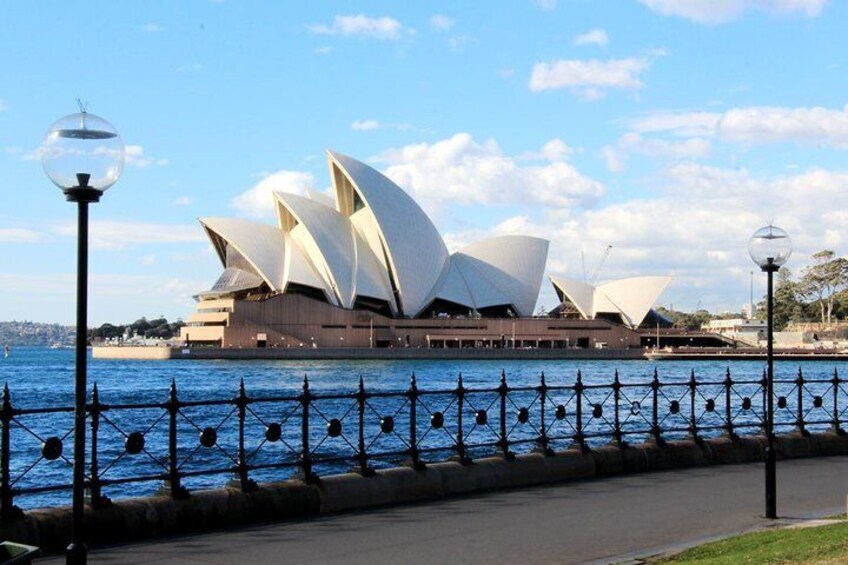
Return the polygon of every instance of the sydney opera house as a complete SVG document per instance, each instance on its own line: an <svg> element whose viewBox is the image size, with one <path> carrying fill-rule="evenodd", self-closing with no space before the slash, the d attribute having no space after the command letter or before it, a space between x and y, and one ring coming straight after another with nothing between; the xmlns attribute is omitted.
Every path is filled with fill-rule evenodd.
<svg viewBox="0 0 848 565"><path fill-rule="evenodd" d="M596 287L574 281L550 279L563 304L548 316L532 317L545 272L549 241L529 236L501 236L481 241L451 253L430 219L405 191L374 169L346 155L327 152L334 198L311 192L308 197L282 192L275 193L277 225L227 218L204 218L200 220L224 268L213 287L197 295L197 308L180 336L186 344L226 347L526 347L554 348L577 347L640 347L639 324L669 281L662 276L628 279Z"/></svg>

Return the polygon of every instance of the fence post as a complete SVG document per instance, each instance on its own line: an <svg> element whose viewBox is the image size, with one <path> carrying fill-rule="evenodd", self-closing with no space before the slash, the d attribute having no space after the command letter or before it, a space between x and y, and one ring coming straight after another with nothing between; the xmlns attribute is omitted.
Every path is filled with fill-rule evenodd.
<svg viewBox="0 0 848 565"><path fill-rule="evenodd" d="M416 377L413 371L410 381L410 387L407 394L410 404L409 439L409 446L410 463L411 467L417 471L422 471L426 469L426 465L420 460L420 454L417 441L417 405L419 394Z"/></svg>
<svg viewBox="0 0 848 565"><path fill-rule="evenodd" d="M840 379L838 373L838 369L834 367L833 379L832 377L833 393L833 419L832 424L833 428L833 432L839 435L845 435L845 430L841 429L841 424L838 399L840 390Z"/></svg>
<svg viewBox="0 0 848 565"><path fill-rule="evenodd" d="M764 367L762 374L760 385L762 389L762 419L763 427L762 425L763 435L768 436L768 427L767 423L769 418L768 411L768 382L767 369Z"/></svg>
<svg viewBox="0 0 848 565"><path fill-rule="evenodd" d="M499 442L504 459L510 461L515 460L515 454L509 450L509 444L506 419L507 415L507 398L509 390L506 380L505 371L502 371L500 383L498 390L500 398L500 437Z"/></svg>
<svg viewBox="0 0 848 565"><path fill-rule="evenodd" d="M9 387L7 382L3 388L2 401L2 409L0 409L0 419L2 423L2 434L0 434L0 522L7 524L22 516L22 511L13 504L13 492L10 485L11 481L10 470L10 426L14 416L14 411L11 403Z"/></svg>
<svg viewBox="0 0 848 565"><path fill-rule="evenodd" d="M301 435L302 445L302 450L300 458L301 471L302 479L308 484L316 484L320 482L317 476L313 471L311 454L309 444L309 414L312 397L309 388L308 377L304 375L304 378L300 400L302 407Z"/></svg>
<svg viewBox="0 0 848 565"><path fill-rule="evenodd" d="M238 482L238 486L244 492L250 492L256 490L258 487L254 480L249 479L249 466L246 460L245 437L245 429L246 409L251 401L247 395L243 378L240 381L238 394L235 401L237 407L238 421L238 456L236 468L236 478Z"/></svg>
<svg viewBox="0 0 848 565"><path fill-rule="evenodd" d="M658 376L658 372L655 367L651 384L652 394L652 412L651 433L654 442L658 445L664 445L664 440L662 439L659 421L659 414L658 410L659 406L659 390L661 386Z"/></svg>
<svg viewBox="0 0 848 565"><path fill-rule="evenodd" d="M574 388L576 399L576 432L573 437L574 441L574 446L585 453L590 451L586 443L583 428L583 394L584 386L582 380L582 372L578 369L576 381Z"/></svg>
<svg viewBox="0 0 848 565"><path fill-rule="evenodd" d="M540 401L540 429L539 436L537 440L537 450L547 456L553 456L554 454L553 450L549 447L549 439L547 435L546 420L546 415L547 391L548 389L544 372L541 373L540 385L538 389Z"/></svg>
<svg viewBox="0 0 848 565"><path fill-rule="evenodd" d="M104 508L111 505L111 500L102 494L102 487L99 475L98 448L98 437L100 420L100 416L103 408L99 401L99 391L96 381L93 386L91 402L88 407L88 410L91 415L91 442L90 465L90 480L88 486L88 499L93 508Z"/></svg>
<svg viewBox="0 0 848 565"><path fill-rule="evenodd" d="M801 367L799 365L798 374L795 382L797 389L797 401L796 424L796 431L801 435L806 437L810 435L805 426L803 408L803 399L804 385L805 381Z"/></svg>
<svg viewBox="0 0 848 565"><path fill-rule="evenodd" d="M690 433L692 440L699 444L702 443L702 438L699 436L697 426L696 405L697 383L695 375L694 368L692 368L690 374L689 386L690 392L690 421L689 423Z"/></svg>
<svg viewBox="0 0 848 565"><path fill-rule="evenodd" d="M463 385L463 379L461 373L458 378L458 383L456 391L458 412L457 421L457 427L456 446L459 464L467 465L473 462L467 455L464 440L463 418L464 404L464 398L466 391Z"/></svg>
<svg viewBox="0 0 848 565"><path fill-rule="evenodd" d="M738 437L734 432L734 427L732 421L732 397L731 399L733 381L731 375L729 367L726 367L726 375L723 382L725 395L725 418L726 422L724 428L727 437L735 441Z"/></svg>
<svg viewBox="0 0 848 565"><path fill-rule="evenodd" d="M358 448L357 453L358 467L357 472L364 477L372 477L376 474L373 468L369 467L366 450L365 431L365 421L364 423L367 398L367 394L365 390L363 377L360 374L358 391L356 395L358 407Z"/></svg>
<svg viewBox="0 0 848 565"><path fill-rule="evenodd" d="M614 410L613 444L622 449L626 447L626 442L623 441L623 435L621 425L619 412L620 406L620 398L621 384L618 370L616 369L614 373L614 379L612 387L613 388Z"/></svg>
<svg viewBox="0 0 848 565"><path fill-rule="evenodd" d="M178 451L177 417L179 412L180 404L177 395L177 390L175 379L172 379L169 395L169 399L166 405L169 415L169 439L168 472L165 484L165 491L169 493L171 497L175 499L184 498L188 496L188 491L181 486L181 474L179 470Z"/></svg>

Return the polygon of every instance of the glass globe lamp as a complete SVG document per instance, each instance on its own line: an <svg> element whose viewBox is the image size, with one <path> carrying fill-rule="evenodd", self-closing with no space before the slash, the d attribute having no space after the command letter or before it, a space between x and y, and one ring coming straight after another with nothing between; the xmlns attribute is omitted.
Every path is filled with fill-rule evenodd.
<svg viewBox="0 0 848 565"><path fill-rule="evenodd" d="M52 125L44 141L42 148L42 164L47 177L70 197L72 193L81 189L90 189L97 192L95 202L100 194L117 182L123 171L126 151L123 141L114 127L107 121L93 114L82 112L63 117Z"/></svg>
<svg viewBox="0 0 848 565"><path fill-rule="evenodd" d="M772 225L768 225L757 230L751 237L748 248L751 260L763 270L778 270L790 258L792 251L791 239L785 230Z"/></svg>

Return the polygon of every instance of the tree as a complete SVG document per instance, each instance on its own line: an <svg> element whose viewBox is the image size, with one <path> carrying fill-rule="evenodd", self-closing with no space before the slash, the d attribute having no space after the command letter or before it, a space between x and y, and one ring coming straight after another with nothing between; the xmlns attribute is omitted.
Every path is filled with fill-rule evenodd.
<svg viewBox="0 0 848 565"><path fill-rule="evenodd" d="M832 315L837 294L848 285L848 260L836 256L832 250L824 250L816 253L812 256L814 263L804 269L798 290L803 297L816 300L819 306L821 322L830 324L832 320Z"/></svg>
<svg viewBox="0 0 848 565"><path fill-rule="evenodd" d="M804 318L804 305L799 299L798 283L792 280L792 273L788 268L784 267L778 271L775 283L774 296L774 329L779 332L790 322L798 322ZM765 297L757 306L758 319L763 319L767 318L767 306Z"/></svg>

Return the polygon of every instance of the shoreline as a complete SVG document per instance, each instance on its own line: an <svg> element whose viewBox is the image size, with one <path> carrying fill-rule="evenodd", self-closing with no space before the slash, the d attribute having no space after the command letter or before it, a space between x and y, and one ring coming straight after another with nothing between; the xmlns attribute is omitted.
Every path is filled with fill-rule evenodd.
<svg viewBox="0 0 848 565"><path fill-rule="evenodd" d="M152 360L194 359L201 360L575 360L645 360L645 353L640 349L519 349L399 348L206 348L116 346L93 346L91 355L97 359Z"/></svg>

